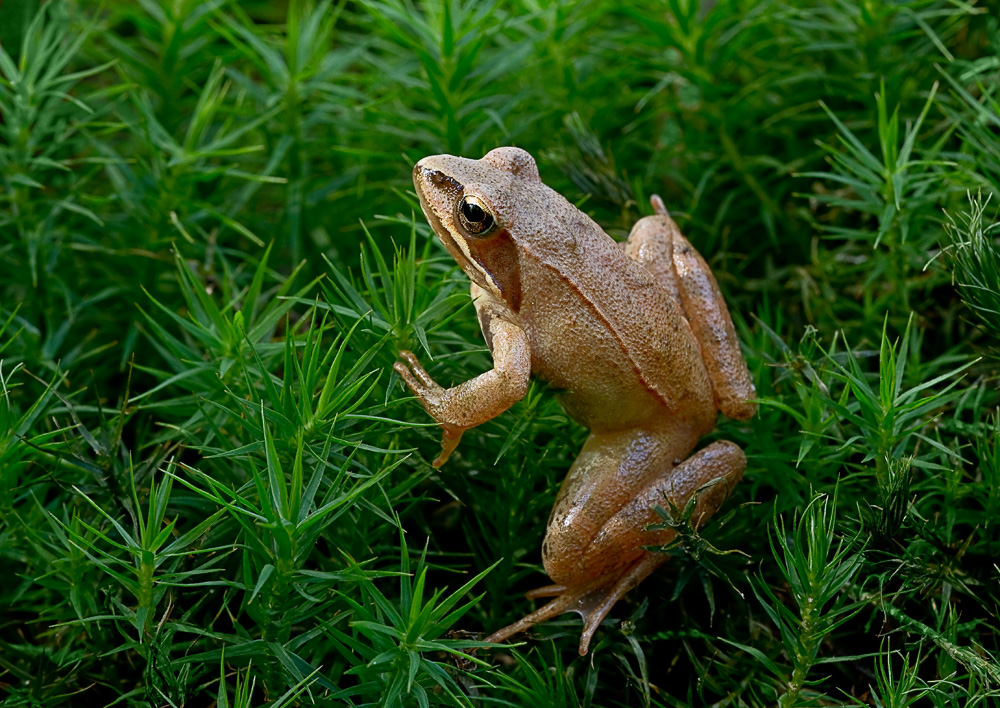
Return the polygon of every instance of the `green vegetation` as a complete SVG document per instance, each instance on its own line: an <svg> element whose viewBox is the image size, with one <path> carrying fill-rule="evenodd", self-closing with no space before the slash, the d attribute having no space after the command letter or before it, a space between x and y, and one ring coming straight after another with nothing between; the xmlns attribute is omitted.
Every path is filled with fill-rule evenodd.
<svg viewBox="0 0 1000 708"><path fill-rule="evenodd" d="M981 0L648 1L414 0L171 0L0 1L0 585L0 700L6 706L434 706L983 706L1000 704L1000 362L1000 7ZM717 434L746 448L747 476L717 518L667 551L674 558L615 608L584 659L576 655L579 619L571 614L539 626L521 647L470 652L479 638L531 610L523 592L546 583L538 550L554 495L585 435L538 381L511 411L469 433L444 469L431 469L440 433L391 371L400 349L414 349L443 384L466 380L490 366L464 278L424 224L409 178L415 160L442 151L474 157L509 143L534 153L544 179L621 239L657 192L714 268L731 307L760 396L760 413L747 424L721 420Z"/></svg>

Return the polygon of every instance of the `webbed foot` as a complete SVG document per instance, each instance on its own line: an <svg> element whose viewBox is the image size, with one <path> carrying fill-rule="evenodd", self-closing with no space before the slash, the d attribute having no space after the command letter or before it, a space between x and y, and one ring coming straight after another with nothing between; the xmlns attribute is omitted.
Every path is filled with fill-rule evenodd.
<svg viewBox="0 0 1000 708"><path fill-rule="evenodd" d="M628 591L636 586L666 560L667 556L647 553L643 558L612 585L575 591L560 585L552 585L539 588L526 594L530 598L557 596L542 607L518 621L490 635L485 641L499 643L541 622L567 612L576 612L583 618L584 624L579 646L579 655L587 655L592 637L612 608Z"/></svg>

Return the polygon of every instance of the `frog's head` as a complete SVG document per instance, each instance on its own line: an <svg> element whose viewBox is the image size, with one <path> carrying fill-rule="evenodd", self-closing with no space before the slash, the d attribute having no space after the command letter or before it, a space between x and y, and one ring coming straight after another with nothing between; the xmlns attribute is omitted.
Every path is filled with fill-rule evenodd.
<svg viewBox="0 0 1000 708"><path fill-rule="evenodd" d="M421 159L414 168L413 179L422 209L435 233L461 268L479 286L518 309L520 296L517 249L509 232L512 220L532 188L541 185L537 167L531 155L522 149L511 147L496 148L479 161L445 154Z"/></svg>

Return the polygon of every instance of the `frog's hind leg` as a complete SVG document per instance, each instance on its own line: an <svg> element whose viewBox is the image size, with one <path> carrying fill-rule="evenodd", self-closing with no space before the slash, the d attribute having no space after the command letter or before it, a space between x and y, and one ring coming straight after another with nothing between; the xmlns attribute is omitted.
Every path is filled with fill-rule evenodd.
<svg viewBox="0 0 1000 708"><path fill-rule="evenodd" d="M661 212L656 206L663 207L663 201L655 194L652 199L656 215L642 218L634 225L624 246L625 253L633 260L640 264L651 274L658 285L666 291L677 306L682 306L679 282L673 264L673 254L674 244L672 233L678 229L664 207Z"/></svg>
<svg viewBox="0 0 1000 708"><path fill-rule="evenodd" d="M643 218L636 223L626 244L626 253L650 272L656 281L680 306L701 349L703 359L711 381L716 407L729 417L742 420L753 417L757 405L750 402L756 395L752 380L742 355L731 318L713 273L701 255L683 235L656 194L651 199L656 215Z"/></svg>
<svg viewBox="0 0 1000 708"><path fill-rule="evenodd" d="M608 564L608 558L616 559L605 575L581 588L571 589L563 585L550 585L529 593L530 598L558 595L547 604L513 624L487 637L485 641L500 642L541 622L566 612L577 612L585 619L578 652L585 656L594 633L615 604L667 559L666 555L647 551L642 547L666 545L676 536L674 529L651 531L646 528L662 521L654 508L667 506L667 500L683 510L692 498L697 499L690 521L696 528L718 509L735 484L741 479L746 463L743 451L730 441L717 441L651 482L605 524L584 555L580 565Z"/></svg>

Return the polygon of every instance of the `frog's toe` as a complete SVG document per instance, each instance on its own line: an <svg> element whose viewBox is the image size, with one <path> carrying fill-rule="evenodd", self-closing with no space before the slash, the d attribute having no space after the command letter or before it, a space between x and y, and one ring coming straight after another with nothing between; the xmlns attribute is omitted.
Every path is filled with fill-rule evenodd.
<svg viewBox="0 0 1000 708"><path fill-rule="evenodd" d="M560 595L567 591L567 587L565 585L557 584L553 584L534 589L526 593L525 596L529 599L535 599L547 597L552 597Z"/></svg>
<svg viewBox="0 0 1000 708"><path fill-rule="evenodd" d="M399 372L401 368L412 369L412 374L424 387L431 388L438 387L433 379L422 366L416 356L411 352L407 350L402 350L399 355L405 360L406 365L399 362L393 367Z"/></svg>
<svg viewBox="0 0 1000 708"><path fill-rule="evenodd" d="M413 390L418 384L409 367L401 362L395 362L393 365L393 369L398 373L408 387Z"/></svg>
<svg viewBox="0 0 1000 708"><path fill-rule="evenodd" d="M647 553L628 572L609 588L606 587L590 593L578 602L578 607L570 608L584 618L584 626L579 645L580 656L587 654L592 637L612 608L628 591L635 587L668 559L665 555Z"/></svg>
<svg viewBox="0 0 1000 708"><path fill-rule="evenodd" d="M413 371L403 362L396 362L393 367L410 390L431 414L437 420L434 409L439 406L443 390L431 379L425 375L421 376Z"/></svg>
<svg viewBox="0 0 1000 708"><path fill-rule="evenodd" d="M499 643L539 623L567 612L576 612L583 618L584 624L579 646L580 655L587 655L592 637L612 608L624 594L637 585L657 567L666 560L666 556L646 553L642 559L617 580L596 588L573 590L561 585L553 585L542 587L528 593L529 598L549 597L555 595L554 599L531 614L487 637L485 641Z"/></svg>
<svg viewBox="0 0 1000 708"><path fill-rule="evenodd" d="M572 610L571 606L575 603L577 598L570 593L558 596L542 607L510 625L488 636L484 641L494 643L501 643L515 635L525 631L536 624Z"/></svg>
<svg viewBox="0 0 1000 708"><path fill-rule="evenodd" d="M442 450L432 463L432 466L436 469L441 467L449 458L459 444L465 429L442 425Z"/></svg>

